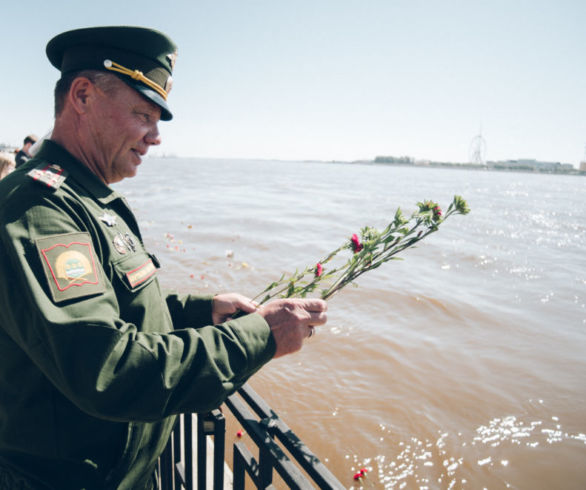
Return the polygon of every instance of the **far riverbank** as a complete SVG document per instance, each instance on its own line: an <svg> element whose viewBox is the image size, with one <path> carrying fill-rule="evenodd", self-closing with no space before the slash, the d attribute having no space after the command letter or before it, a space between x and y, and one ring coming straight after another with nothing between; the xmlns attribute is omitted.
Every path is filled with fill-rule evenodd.
<svg viewBox="0 0 586 490"><path fill-rule="evenodd" d="M482 171L493 171L516 172L536 174L550 174L586 176L586 170L575 169L571 164L554 164L547 162L540 162L534 161L533 165L528 161L488 162L484 165L469 163L436 162L428 161L404 161L400 159L396 161L376 160L366 160L344 161L334 160L320 163L354 164L367 165L427 168L437 168L460 169Z"/></svg>

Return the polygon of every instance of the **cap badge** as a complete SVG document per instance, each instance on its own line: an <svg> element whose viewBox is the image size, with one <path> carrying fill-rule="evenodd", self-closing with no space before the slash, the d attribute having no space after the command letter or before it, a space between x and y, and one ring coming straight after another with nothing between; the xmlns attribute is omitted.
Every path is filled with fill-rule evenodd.
<svg viewBox="0 0 586 490"><path fill-rule="evenodd" d="M166 56L170 63L171 69L172 70L173 70L176 62L177 56L177 51L176 51L173 53L167 54Z"/></svg>
<svg viewBox="0 0 586 490"><path fill-rule="evenodd" d="M171 90L173 85L173 78L170 76L169 76L165 84L165 89L168 94Z"/></svg>

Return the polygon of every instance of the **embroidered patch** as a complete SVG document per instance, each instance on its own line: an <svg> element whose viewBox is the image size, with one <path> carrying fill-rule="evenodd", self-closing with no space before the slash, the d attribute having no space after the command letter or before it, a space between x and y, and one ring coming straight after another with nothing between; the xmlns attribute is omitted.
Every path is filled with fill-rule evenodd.
<svg viewBox="0 0 586 490"><path fill-rule="evenodd" d="M73 233L48 237L36 240L37 247L53 299L57 303L68 300L99 294L105 292L105 287L97 266L90 235L83 233Z"/></svg>
<svg viewBox="0 0 586 490"><path fill-rule="evenodd" d="M126 274L127 279L131 287L133 288L144 282L154 275L156 271L156 267L151 259L148 259L144 264Z"/></svg>
<svg viewBox="0 0 586 490"><path fill-rule="evenodd" d="M60 166L55 164L44 163L29 171L27 175L34 179L35 181L46 184L49 188L58 189L62 184L68 175L67 171Z"/></svg>

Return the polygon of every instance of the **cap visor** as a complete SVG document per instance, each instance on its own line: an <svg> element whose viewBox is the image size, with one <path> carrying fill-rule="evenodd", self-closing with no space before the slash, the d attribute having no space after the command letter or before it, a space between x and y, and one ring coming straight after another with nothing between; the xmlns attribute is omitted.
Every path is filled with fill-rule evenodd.
<svg viewBox="0 0 586 490"><path fill-rule="evenodd" d="M172 120L173 116L166 102L161 95L141 83L135 82L132 80L127 80L126 77L122 78L125 82L144 96L157 105L161 108L161 120L166 121Z"/></svg>

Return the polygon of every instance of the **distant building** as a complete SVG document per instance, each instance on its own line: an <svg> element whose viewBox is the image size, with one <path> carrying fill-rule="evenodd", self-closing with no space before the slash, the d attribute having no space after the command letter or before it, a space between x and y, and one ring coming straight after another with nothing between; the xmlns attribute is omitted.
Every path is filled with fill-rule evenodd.
<svg viewBox="0 0 586 490"><path fill-rule="evenodd" d="M579 166L579 170L582 171L586 172L586 161L581 161Z"/></svg>

